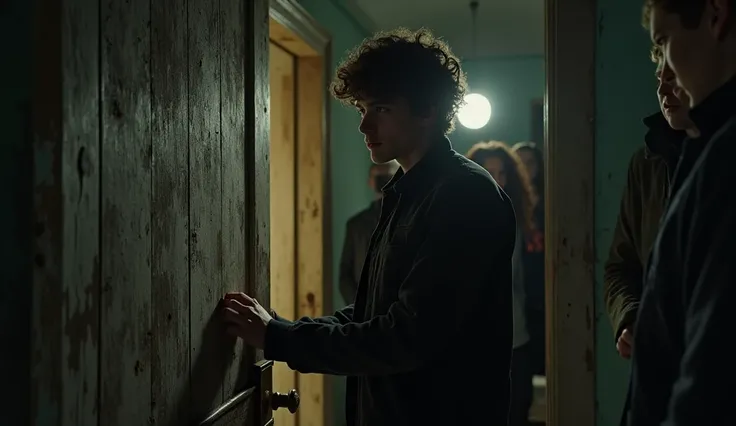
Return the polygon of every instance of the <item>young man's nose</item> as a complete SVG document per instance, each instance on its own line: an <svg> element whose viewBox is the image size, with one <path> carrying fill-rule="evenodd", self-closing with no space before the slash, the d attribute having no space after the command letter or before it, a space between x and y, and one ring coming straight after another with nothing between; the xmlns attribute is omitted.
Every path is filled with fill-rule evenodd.
<svg viewBox="0 0 736 426"><path fill-rule="evenodd" d="M369 116L370 115L365 114L361 119L361 121L359 125L359 131L364 134L366 134L371 131L374 127L374 125L372 121Z"/></svg>

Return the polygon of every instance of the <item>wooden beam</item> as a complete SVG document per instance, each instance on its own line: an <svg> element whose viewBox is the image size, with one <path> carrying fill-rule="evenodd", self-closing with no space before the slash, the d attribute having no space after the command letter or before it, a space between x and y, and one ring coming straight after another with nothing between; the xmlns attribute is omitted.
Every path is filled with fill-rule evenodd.
<svg viewBox="0 0 736 426"><path fill-rule="evenodd" d="M546 107L546 236L547 386L548 426L595 426L595 347L594 290L596 285L594 239L595 66L596 4L583 0L546 0L546 76L547 80Z"/></svg>

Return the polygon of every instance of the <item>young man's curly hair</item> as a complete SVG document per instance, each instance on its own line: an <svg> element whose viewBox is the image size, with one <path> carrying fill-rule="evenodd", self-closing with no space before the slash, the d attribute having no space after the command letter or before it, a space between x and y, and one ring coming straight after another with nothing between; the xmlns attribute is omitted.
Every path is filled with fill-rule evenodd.
<svg viewBox="0 0 736 426"><path fill-rule="evenodd" d="M415 112L424 113L434 107L437 111L439 130L446 134L450 133L454 128L454 118L463 101L467 89L465 73L461 69L458 58L453 55L447 44L425 29L414 31L403 28L388 32L380 32L368 39L352 51L338 68L330 89L335 98L348 105L355 105L358 101L369 99L390 101L400 97L406 99Z"/></svg>

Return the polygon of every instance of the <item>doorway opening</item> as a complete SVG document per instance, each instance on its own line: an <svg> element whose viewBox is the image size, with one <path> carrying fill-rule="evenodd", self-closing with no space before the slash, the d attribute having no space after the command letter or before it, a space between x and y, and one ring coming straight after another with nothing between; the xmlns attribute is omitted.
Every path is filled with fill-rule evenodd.
<svg viewBox="0 0 736 426"><path fill-rule="evenodd" d="M322 36L303 10L288 1L271 1L269 37L270 125L270 170L269 175L270 203L270 307L283 317L292 320L304 316L316 317L324 315L331 307L330 253L329 182L329 149L325 129L327 110L326 87L327 37ZM297 413L293 415L285 410L274 411L274 422L281 426L322 426L326 424L326 382L324 376L316 374L303 375L292 371L285 363L275 363L273 370L273 389L297 389L301 401Z"/></svg>

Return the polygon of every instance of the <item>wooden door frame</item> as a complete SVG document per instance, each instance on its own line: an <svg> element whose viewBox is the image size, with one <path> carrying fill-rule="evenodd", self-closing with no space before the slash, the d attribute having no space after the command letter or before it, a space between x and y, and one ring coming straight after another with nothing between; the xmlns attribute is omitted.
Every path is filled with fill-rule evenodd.
<svg viewBox="0 0 736 426"><path fill-rule="evenodd" d="M545 144L546 219L545 246L547 342L547 426L594 426L596 421L595 350L595 221L594 201L595 193L595 87L596 3L584 0L545 0L546 29L545 52L546 65Z"/></svg>
<svg viewBox="0 0 736 426"><path fill-rule="evenodd" d="M321 124L322 136L322 172L322 204L321 208L322 220L322 291L321 304L323 314L332 312L333 279L332 268L332 227L330 131L330 100L327 89L327 84L331 79L332 72L331 49L331 35L322 27L295 0L270 0L269 17L274 20L297 36L321 57L324 86L322 98L322 120ZM331 426L333 414L333 398L332 381L325 378L322 396L323 400L324 424Z"/></svg>

